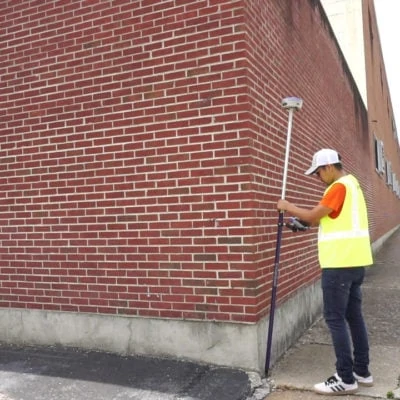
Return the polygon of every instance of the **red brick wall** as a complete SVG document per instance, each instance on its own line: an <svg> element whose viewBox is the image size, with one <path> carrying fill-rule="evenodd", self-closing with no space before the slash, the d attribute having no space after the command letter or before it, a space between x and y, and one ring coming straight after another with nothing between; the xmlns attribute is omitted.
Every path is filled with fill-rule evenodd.
<svg viewBox="0 0 400 400"><path fill-rule="evenodd" d="M304 109L295 115L287 192L287 199L313 206L323 189L317 180L302 176L313 152L322 146L338 147L347 166L360 177L372 204L374 188L369 182L373 161L366 113L328 27L315 1L144 1L61 1L5 0L0 11L0 115L0 278L0 306L4 307L119 314L148 317L253 322L268 312L277 220L276 204L280 191L288 114L279 106L282 98L292 94L305 98ZM282 247L279 301L318 278L319 272L315 254L316 230L302 235L285 231Z"/></svg>
<svg viewBox="0 0 400 400"><path fill-rule="evenodd" d="M247 185L250 179L247 132L248 106L244 72L245 54L242 3L229 1L210 2L138 1L98 1L50 2L6 1L1 10L2 65L1 98L3 113L1 125L1 306L196 319L255 320L252 296L244 291L253 284L252 266L251 228L247 222L254 213L251 207Z"/></svg>

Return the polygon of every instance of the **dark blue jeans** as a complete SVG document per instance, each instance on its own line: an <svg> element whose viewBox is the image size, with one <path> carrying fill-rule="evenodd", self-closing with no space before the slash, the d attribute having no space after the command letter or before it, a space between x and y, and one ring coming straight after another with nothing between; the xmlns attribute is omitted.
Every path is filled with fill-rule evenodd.
<svg viewBox="0 0 400 400"><path fill-rule="evenodd" d="M361 286L364 279L365 271L365 267L354 267L350 268L340 268L322 269L322 284L324 308L324 317L331 333L336 359L336 369L338 374L345 383L354 383L353 371L362 376L368 375L369 355L369 351L368 336L362 313L362 301ZM353 356L352 353L352 344L353 346Z"/></svg>

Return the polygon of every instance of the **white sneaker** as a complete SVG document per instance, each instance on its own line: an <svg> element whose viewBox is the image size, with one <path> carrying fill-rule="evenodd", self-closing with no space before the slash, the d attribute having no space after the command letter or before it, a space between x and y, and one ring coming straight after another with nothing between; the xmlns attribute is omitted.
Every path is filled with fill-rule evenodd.
<svg viewBox="0 0 400 400"><path fill-rule="evenodd" d="M353 372L353 375L357 382L362 386L366 386L370 387L373 386L373 378L371 374L370 374L366 377L361 376Z"/></svg>
<svg viewBox="0 0 400 400"><path fill-rule="evenodd" d="M344 383L337 373L335 375L330 377L324 382L314 385L314 391L317 393L327 395L343 395L355 393L358 389L358 385L356 380L353 384L348 384Z"/></svg>

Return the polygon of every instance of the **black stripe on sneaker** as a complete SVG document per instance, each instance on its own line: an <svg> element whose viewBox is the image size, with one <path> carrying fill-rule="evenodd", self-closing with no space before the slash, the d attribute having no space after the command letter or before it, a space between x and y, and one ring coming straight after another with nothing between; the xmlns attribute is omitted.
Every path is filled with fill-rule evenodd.
<svg viewBox="0 0 400 400"><path fill-rule="evenodd" d="M342 385L338 384L340 385L332 386L331 388L334 392L338 392L346 390L345 389Z"/></svg>

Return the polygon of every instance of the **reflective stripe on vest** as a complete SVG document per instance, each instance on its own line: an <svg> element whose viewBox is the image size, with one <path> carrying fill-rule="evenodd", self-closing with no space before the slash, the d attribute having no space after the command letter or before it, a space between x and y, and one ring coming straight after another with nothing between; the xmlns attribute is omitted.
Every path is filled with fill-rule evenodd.
<svg viewBox="0 0 400 400"><path fill-rule="evenodd" d="M354 238L369 237L369 231L367 230L354 230L352 231L341 231L322 234L320 235L319 240L320 241L326 241L350 238L348 239Z"/></svg>

